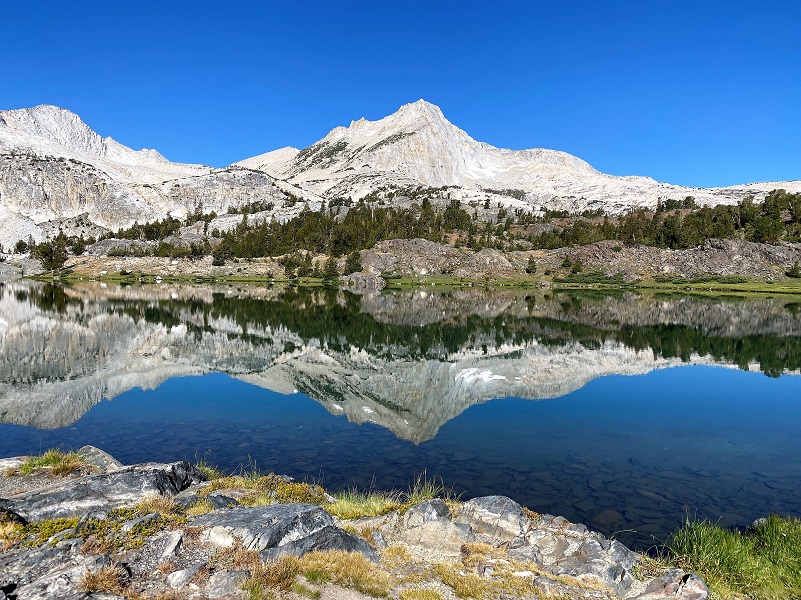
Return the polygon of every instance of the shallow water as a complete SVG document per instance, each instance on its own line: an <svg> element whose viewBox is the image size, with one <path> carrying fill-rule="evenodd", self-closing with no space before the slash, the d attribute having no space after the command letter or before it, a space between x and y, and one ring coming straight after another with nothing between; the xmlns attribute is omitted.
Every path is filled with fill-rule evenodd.
<svg viewBox="0 0 801 600"><path fill-rule="evenodd" d="M683 298L535 296L512 293L419 296L420 292L360 299L350 296L288 296L272 290L219 291L202 288L44 290L17 286L0 289L0 361L0 456L95 444L125 462L203 458L228 470L248 465L316 481L335 491L350 486L405 489L423 470L464 498L497 493L508 495L535 511L563 515L642 548L662 541L689 515L740 527L769 512L801 514L801 378L785 371L798 369L801 323L791 303L775 300L737 303Z"/></svg>

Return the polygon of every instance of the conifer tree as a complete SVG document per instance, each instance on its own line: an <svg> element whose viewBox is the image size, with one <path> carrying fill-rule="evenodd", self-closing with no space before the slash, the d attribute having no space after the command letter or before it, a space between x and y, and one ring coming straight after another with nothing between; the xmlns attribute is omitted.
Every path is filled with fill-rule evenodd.
<svg viewBox="0 0 801 600"><path fill-rule="evenodd" d="M347 256L345 266L345 270L344 274L349 275L353 273L362 271L362 266L361 262L360 251L355 250Z"/></svg>

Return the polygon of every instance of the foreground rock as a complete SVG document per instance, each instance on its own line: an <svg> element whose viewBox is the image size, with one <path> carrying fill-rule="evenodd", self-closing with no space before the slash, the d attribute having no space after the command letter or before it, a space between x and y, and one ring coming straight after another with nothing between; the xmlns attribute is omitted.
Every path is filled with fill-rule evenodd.
<svg viewBox="0 0 801 600"><path fill-rule="evenodd" d="M8 499L0 499L0 510L17 516L25 522L35 522L47 519L79 517L98 512L107 512L115 508L136 502L150 495L173 496L191 485L204 481L205 477L189 463L183 461L169 464L156 464L152 463L127 467L113 471L55 484L45 488L24 493Z"/></svg>
<svg viewBox="0 0 801 600"><path fill-rule="evenodd" d="M208 482L187 462L118 467L114 458L88 448L83 453L103 463L108 471L0 499L5 512L6 548L0 555L0 596L22 600L136 597L247 598L242 588L258 566L292 557L322 557L313 569L335 569L338 561L362 566L360 578L345 580L323 573L332 583L301 581L312 596L362 598L365 591L397 599L401 591L417 584L450 600L461 585L478 586L477 597L537 598L545 596L591 599L704 600L710 595L702 579L673 568L643 581L632 573L641 557L619 543L557 516L534 514L505 496L490 496L459 503L434 499L385 515L349 521L336 520L324 507L299 501L248 507L237 502L253 502L253 494L267 489L241 479L216 486ZM272 478L277 485L308 492L312 488L285 478ZM320 501L329 506L325 494L317 494ZM352 585L357 591L345 590L338 585ZM72 520L51 520L63 516L78 517ZM111 508L132 507L126 512ZM14 519L30 525L13 524Z"/></svg>
<svg viewBox="0 0 801 600"><path fill-rule="evenodd" d="M378 557L366 541L334 526L333 518L319 506L304 504L275 504L262 507L241 507L207 514L196 519L195 523L207 528L206 539L209 543L223 547L232 547L238 540L245 549L259 551L265 560L272 560L283 554L301 555L314 550L342 549L361 552L373 560Z"/></svg>

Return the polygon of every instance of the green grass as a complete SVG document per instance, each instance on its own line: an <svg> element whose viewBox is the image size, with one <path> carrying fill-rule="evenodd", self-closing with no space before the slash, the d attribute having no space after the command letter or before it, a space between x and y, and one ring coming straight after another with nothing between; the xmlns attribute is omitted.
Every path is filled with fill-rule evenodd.
<svg viewBox="0 0 801 600"><path fill-rule="evenodd" d="M442 483L442 480L430 479L426 476L428 472L424 471L418 475L406 494L405 500L407 505L412 505L436 498L449 497L450 495Z"/></svg>
<svg viewBox="0 0 801 600"><path fill-rule="evenodd" d="M364 490L353 488L332 494L337 501L325 507L330 514L345 519L355 519L386 514L395 510L404 510L413 505L431 499L448 496L447 491L442 484L435 479L429 479L425 471L417 476L406 492L395 490L386 491Z"/></svg>
<svg viewBox="0 0 801 600"><path fill-rule="evenodd" d="M213 481L221 478L225 475L223 471L214 465L213 465L204 460L206 459L202 459L195 463L194 464L195 468L199 471L206 477L208 481Z"/></svg>
<svg viewBox="0 0 801 600"><path fill-rule="evenodd" d="M406 506L402 501L400 492L394 491L389 492L371 491L362 491L355 488L333 493L336 502L327 506L326 510L332 515L345 519L354 519L380 515L404 508Z"/></svg>
<svg viewBox="0 0 801 600"><path fill-rule="evenodd" d="M687 521L683 527L675 533L668 548L668 559L684 569L699 574L717 596L724 599L737 598L739 594L744 594L756 600L775 600L801 598L801 520L772 515L756 527L743 532L724 528L707 521Z"/></svg>
<svg viewBox="0 0 801 600"><path fill-rule="evenodd" d="M717 295L734 293L755 296L796 295L801 294L801 280L781 280L776 282L751 280L741 283L734 283L729 278L722 281L703 280L705 281L694 281L677 278L668 278L658 277L653 280L640 281L636 284L637 288L658 290L700 293L713 293ZM730 276L736 278L741 276Z"/></svg>
<svg viewBox="0 0 801 600"><path fill-rule="evenodd" d="M564 277L554 279L554 283L592 284L611 285L628 285L622 274L618 274L609 276L602 269L571 274Z"/></svg>
<svg viewBox="0 0 801 600"><path fill-rule="evenodd" d="M321 486L311 483L285 481L283 477L271 473L263 474L254 462L240 469L238 474L225 476L220 469L201 460L195 466L207 476L211 484L199 491L202 496L215 491L229 489L246 489L251 491L239 498L240 503L249 506L261 506L276 503L300 502L319 505L332 515L345 519L354 519L381 515L396 510L403 510L415 504L438 497L449 498L450 494L439 480L428 477L425 471L418 475L405 492L398 490L381 491L352 488L332 494L335 502L330 502L330 498ZM189 509L188 514L208 512L210 504L201 502Z"/></svg>
<svg viewBox="0 0 801 600"><path fill-rule="evenodd" d="M54 449L46 451L43 455L28 457L17 469L21 475L30 475L39 470L45 468L49 469L52 474L57 475L66 475L78 470L82 467L86 466L84 459L75 452L65 452Z"/></svg>
<svg viewBox="0 0 801 600"><path fill-rule="evenodd" d="M666 283L679 285L688 284L719 283L726 284L741 284L750 282L748 277L740 275L718 275L706 274L688 278L672 275L659 275L653 279L658 283Z"/></svg>

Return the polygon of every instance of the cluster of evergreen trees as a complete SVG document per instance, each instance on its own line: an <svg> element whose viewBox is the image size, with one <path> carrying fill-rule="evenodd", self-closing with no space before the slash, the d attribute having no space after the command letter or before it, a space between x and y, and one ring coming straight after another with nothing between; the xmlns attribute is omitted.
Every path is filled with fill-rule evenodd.
<svg viewBox="0 0 801 600"><path fill-rule="evenodd" d="M749 198L731 206L698 207L692 198L660 202L655 211L637 210L619 217L604 216L598 210L577 215L550 211L541 217L516 209L512 215L501 206L493 219L466 211L457 200L450 200L444 208L435 208L425 193L418 194L419 201L408 207L386 207L372 197L358 202L332 202L321 211L305 210L287 222L249 222L249 210L242 210L242 221L229 232L207 231L215 215L194 213L185 221L170 217L153 223L138 224L106 236L134 240L163 242L146 252L159 256L198 256L212 254L218 266L230 259L290 255L300 250L337 257L373 247L380 240L421 238L476 249L490 247L502 250L549 249L586 244L606 240L676 249L696 247L711 238L738 238L756 242L801 241L801 194L791 194L776 189L760 204ZM70 253L81 254L87 243L81 238L68 238L60 233L54 240L30 247L32 254L43 261L48 269L59 268ZM204 242L185 249L164 242L165 238L178 234L181 227L200 221L204 223ZM310 264L302 254L297 259L289 258L288 272L320 275L323 267ZM16 250L23 250L24 242L18 242ZM542 222L551 225L543 231ZM220 241L209 241L209 234Z"/></svg>
<svg viewBox="0 0 801 600"><path fill-rule="evenodd" d="M532 248L554 248L583 245L603 240L610 240L675 249L697 247L710 238L739 238L756 242L801 241L801 194L790 194L779 190L770 193L762 204L746 199L735 205L697 208L692 198L660 204L655 211L638 210L617 218L601 217L595 213L579 216L547 215L540 220L554 224L553 229L537 234L529 233L532 216L520 213L512 217L501 207L496 223L480 222L453 200L442 210L437 210L426 200L409 208L377 207L361 201L351 208L342 219L337 218L331 208L326 212L305 211L286 223L269 223L249 225L245 218L237 228L223 235L223 241L214 252L219 261L234 257L278 256L299 249L330 254L336 256L371 247L380 240L396 238L406 239L418 237L440 242L452 237L457 245L464 245L477 250L487 246L505 250Z"/></svg>
<svg viewBox="0 0 801 600"><path fill-rule="evenodd" d="M684 202L679 209L674 202L660 204L655 211L637 210L614 220L607 217L602 219L581 218L572 220L562 228L540 234L531 240L537 248L555 248L573 245L584 245L603 240L618 240L622 242L676 249L696 247L711 238L739 238L754 242L775 243L779 241L801 241L801 194L789 194L782 190L777 190L768 195L763 203L756 203L747 198L736 205L693 208L694 202Z"/></svg>
<svg viewBox="0 0 801 600"><path fill-rule="evenodd" d="M333 209L315 212L307 210L285 223L276 222L249 224L246 217L232 230L222 235L222 241L215 249L213 255L218 262L234 257L248 258L285 255L299 249L336 256L341 256L356 251L373 247L379 240L425 238L434 241L443 241L445 234L450 231L468 228L471 222L469 214L459 207L458 201L452 201L444 211L435 210L427 199L421 205L409 208L376 207L361 201L350 208L343 217L339 218Z"/></svg>

